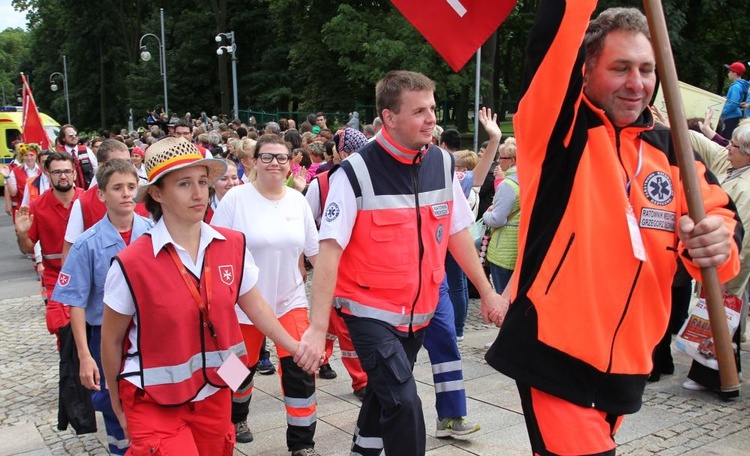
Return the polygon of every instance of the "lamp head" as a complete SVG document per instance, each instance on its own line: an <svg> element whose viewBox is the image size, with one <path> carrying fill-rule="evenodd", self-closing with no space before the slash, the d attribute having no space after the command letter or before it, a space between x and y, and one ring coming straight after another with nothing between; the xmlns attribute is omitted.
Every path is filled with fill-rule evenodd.
<svg viewBox="0 0 750 456"><path fill-rule="evenodd" d="M224 51L224 47L219 47L216 52L218 56L219 56L223 55Z"/></svg>
<svg viewBox="0 0 750 456"><path fill-rule="evenodd" d="M150 53L144 45L142 48L141 46L141 52L140 57L141 55L141 60L145 61L149 61L151 59L151 55Z"/></svg>
<svg viewBox="0 0 750 456"><path fill-rule="evenodd" d="M219 43L222 41L222 36L223 35L220 34L216 35L215 40L218 44Z"/></svg>
<svg viewBox="0 0 750 456"><path fill-rule="evenodd" d="M58 86L57 84L53 82L50 87L50 88L52 91L56 91L58 90Z"/></svg>

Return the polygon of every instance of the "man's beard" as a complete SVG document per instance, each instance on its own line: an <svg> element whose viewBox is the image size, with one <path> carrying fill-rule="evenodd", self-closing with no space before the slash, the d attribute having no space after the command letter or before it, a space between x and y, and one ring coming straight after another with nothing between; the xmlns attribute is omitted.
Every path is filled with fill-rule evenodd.
<svg viewBox="0 0 750 456"><path fill-rule="evenodd" d="M65 185L63 185L59 183L55 184L53 184L53 188L58 191L64 193L68 192L69 191L74 187L74 183L69 183Z"/></svg>

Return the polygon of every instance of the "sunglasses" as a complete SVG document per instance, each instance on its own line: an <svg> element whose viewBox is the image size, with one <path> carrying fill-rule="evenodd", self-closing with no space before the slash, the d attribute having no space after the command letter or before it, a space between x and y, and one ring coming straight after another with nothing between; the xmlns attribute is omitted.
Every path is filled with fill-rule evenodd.
<svg viewBox="0 0 750 456"><path fill-rule="evenodd" d="M70 132L65 136L72 137L76 137L78 136L77 132Z"/></svg>

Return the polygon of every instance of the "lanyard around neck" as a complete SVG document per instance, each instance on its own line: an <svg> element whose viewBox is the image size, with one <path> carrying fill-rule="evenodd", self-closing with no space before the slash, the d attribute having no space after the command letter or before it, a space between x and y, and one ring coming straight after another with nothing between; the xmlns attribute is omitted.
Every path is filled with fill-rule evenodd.
<svg viewBox="0 0 750 456"><path fill-rule="evenodd" d="M208 246L204 257L204 265L202 277L205 277L206 287L206 299L205 304L198 289L188 275L188 273L172 244L168 243L165 247L177 268L180 272L182 277L196 304L204 318L204 326L207 327L212 337L216 339L217 337L214 326L210 319L210 305L212 288L211 283L210 257L208 254Z"/></svg>

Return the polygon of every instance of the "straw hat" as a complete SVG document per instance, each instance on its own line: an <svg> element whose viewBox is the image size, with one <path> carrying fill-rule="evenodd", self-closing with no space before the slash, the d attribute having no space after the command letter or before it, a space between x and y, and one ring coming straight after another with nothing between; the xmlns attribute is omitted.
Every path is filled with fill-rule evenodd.
<svg viewBox="0 0 750 456"><path fill-rule="evenodd" d="M150 186L154 184L165 175L173 171L194 166L206 166L208 170L208 180L210 186L225 174L227 166L223 161L216 159L207 159L203 157L195 145L183 138L166 137L147 148L145 156L145 164L148 182L139 187L135 202L143 202Z"/></svg>

